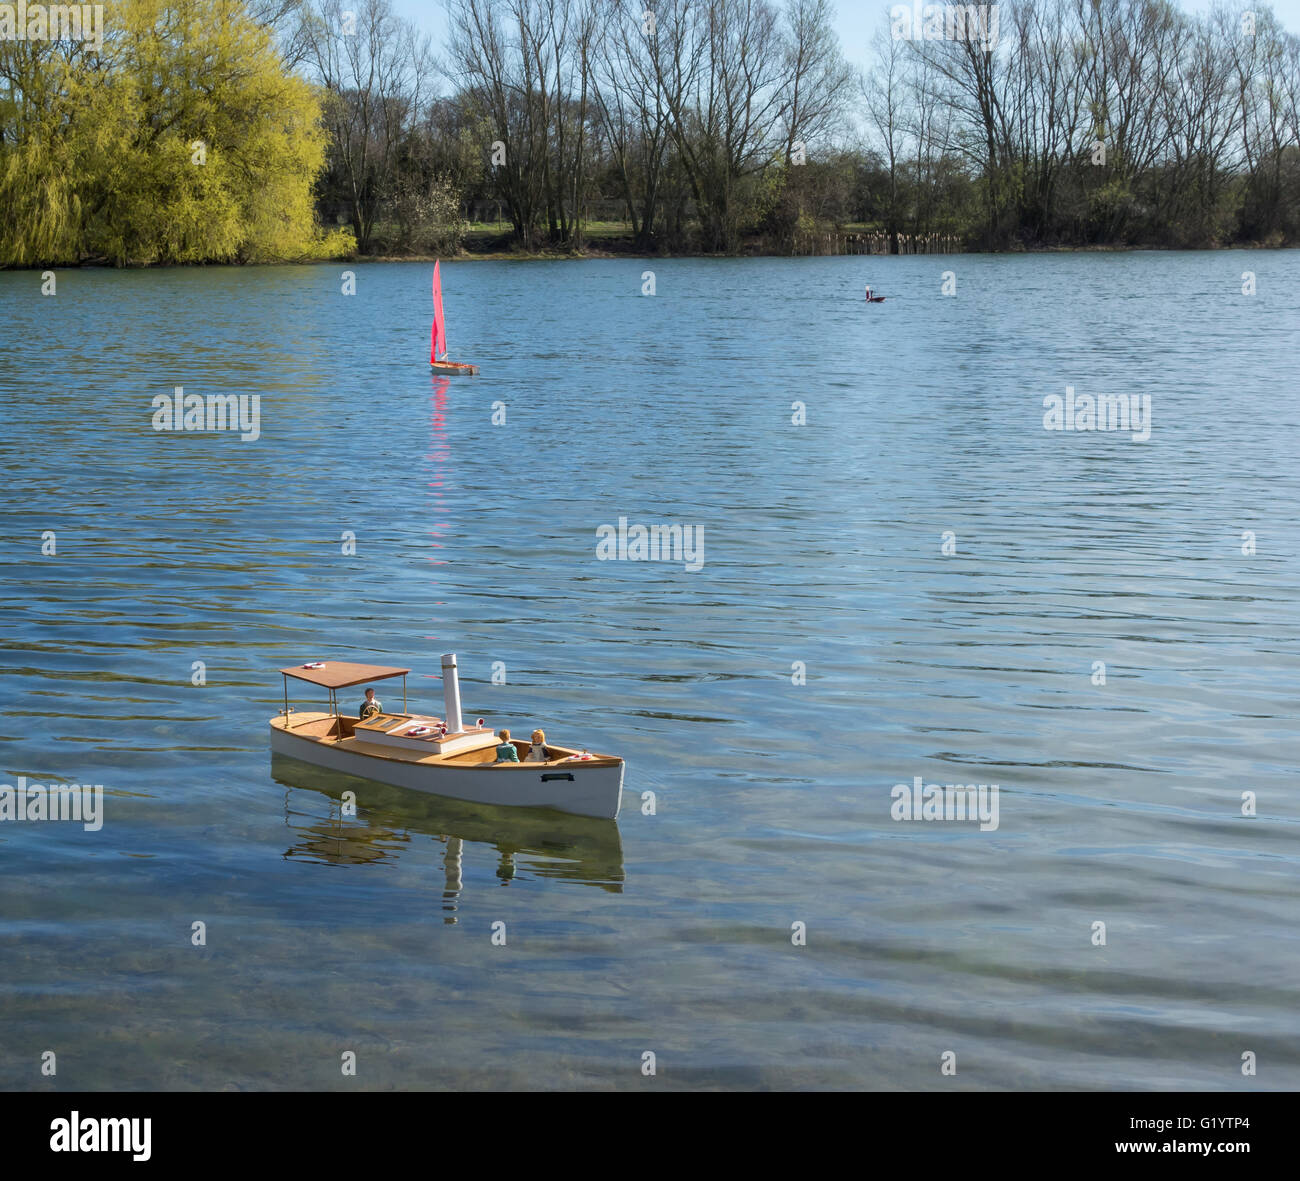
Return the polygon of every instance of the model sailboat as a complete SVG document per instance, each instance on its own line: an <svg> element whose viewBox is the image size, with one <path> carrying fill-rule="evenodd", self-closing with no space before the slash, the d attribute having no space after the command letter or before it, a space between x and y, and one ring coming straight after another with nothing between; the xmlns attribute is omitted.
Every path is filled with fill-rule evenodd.
<svg viewBox="0 0 1300 1181"><path fill-rule="evenodd" d="M447 361L447 341L443 306L439 263L435 262L432 284L434 315L431 333L431 349L430 364L434 373L440 375L476 375L480 372L476 365Z"/></svg>

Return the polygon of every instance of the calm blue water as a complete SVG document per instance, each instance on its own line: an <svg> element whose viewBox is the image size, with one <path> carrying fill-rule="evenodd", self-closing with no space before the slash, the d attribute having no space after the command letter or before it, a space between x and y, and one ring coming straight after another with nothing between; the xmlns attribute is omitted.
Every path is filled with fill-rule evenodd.
<svg viewBox="0 0 1300 1181"><path fill-rule="evenodd" d="M34 273L0 273L3 500L3 779L103 783L105 824L0 823L0 1085L9 1088L1300 1088L1295 707L1300 681L1296 353L1300 342L1300 254L1248 253L446 264L444 282L452 357L481 364L482 377L441 386L428 375L429 266L356 265L356 295L340 295L342 267L61 272L52 298ZM469 715L622 754L629 764L618 824L475 810L270 761L266 724L280 703L279 666L329 658L411 665L411 705L440 713L439 653L457 651ZM260 439L153 431L151 399L179 385L188 393L260 394ZM891 787L913 781L999 784L1000 826L891 820ZM1151 395L1152 437L1043 430L1043 397L1076 392ZM619 521L700 527L705 563L596 561L596 529ZM359 788L360 815L340 815L339 793ZM865 307L865 281L892 298Z"/></svg>

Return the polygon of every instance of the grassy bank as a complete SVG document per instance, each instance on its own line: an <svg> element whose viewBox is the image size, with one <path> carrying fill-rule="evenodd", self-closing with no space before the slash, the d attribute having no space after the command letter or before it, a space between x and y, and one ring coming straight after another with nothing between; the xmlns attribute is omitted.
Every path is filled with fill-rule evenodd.
<svg viewBox="0 0 1300 1181"><path fill-rule="evenodd" d="M566 259L708 257L720 256L697 250L657 250L651 253L638 248L631 224L625 221L591 221L583 224L583 244L579 249L546 248L527 251L517 243L510 222L471 222L458 252L447 251L437 254L418 252L394 253L383 251L357 257L357 261L432 261L436 258L468 260L553 260ZM884 248L884 228L872 223L848 223L814 238L814 249L775 250L770 239L753 238L742 244L740 257L835 257L844 256L885 257L891 252ZM1018 246L1002 253L1094 253L1193 249L1142 243L1105 243L1099 244ZM899 254L941 255L982 251L950 238L926 248L915 249L905 243ZM1198 249L1281 249L1281 241L1264 242L1238 242L1203 246Z"/></svg>

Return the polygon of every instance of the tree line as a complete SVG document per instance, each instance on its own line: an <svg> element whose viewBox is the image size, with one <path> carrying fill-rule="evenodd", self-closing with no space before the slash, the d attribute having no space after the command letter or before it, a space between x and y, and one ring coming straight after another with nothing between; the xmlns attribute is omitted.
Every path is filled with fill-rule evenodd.
<svg viewBox="0 0 1300 1181"><path fill-rule="evenodd" d="M995 250L1046 246L1284 244L1300 239L1300 39L1284 30L1270 9L1220 8L1198 17L1161 0L1023 0L986 6L885 6L868 62L850 65L836 36L832 0L446 0L447 38L437 46L383 0L205 0L179 6L160 0L112 0L102 49L60 42L0 41L0 204L11 215L0 229L0 263L30 265L92 255L121 262L312 257L352 247L363 254L454 253L472 222L501 222L501 243L525 250L581 251L616 222L626 227L626 248L644 252L802 252L849 229L891 251L929 240Z"/></svg>
<svg viewBox="0 0 1300 1181"><path fill-rule="evenodd" d="M837 40L830 0L446 0L451 32L439 58L411 32L356 39L346 78L327 76L338 105L329 172L320 192L331 209L346 212L362 250L374 249L377 226L392 246L421 229L409 202L418 193L435 220L455 205L463 220L497 209L521 248L580 249L592 220L618 219L639 251L793 251L828 228L863 226L898 251L899 243L941 239L983 249L1124 244L1203 246L1240 242L1289 243L1300 237L1300 39L1284 30L1270 9L1218 8L1206 17L1186 13L1164 0L1023 0L997 5L882 8L881 25L865 68L850 67ZM356 17L366 31L401 27L385 0L369 0ZM337 28L341 0L324 0L319 28ZM364 144L344 130L370 126L374 137ZM402 114L379 127L373 110ZM320 70L324 59L318 45L306 56ZM381 95L380 77L402 84Z"/></svg>

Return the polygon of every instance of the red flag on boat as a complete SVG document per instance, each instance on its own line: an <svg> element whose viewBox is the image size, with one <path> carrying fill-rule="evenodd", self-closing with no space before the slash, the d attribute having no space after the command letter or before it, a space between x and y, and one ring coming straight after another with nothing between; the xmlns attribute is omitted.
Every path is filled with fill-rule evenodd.
<svg viewBox="0 0 1300 1181"><path fill-rule="evenodd" d="M432 293L434 312L431 336L431 363L444 359L447 354L447 343L442 298L439 264L436 260L432 283Z"/></svg>

